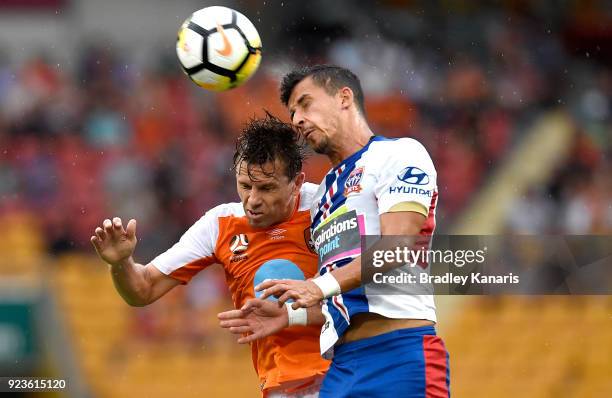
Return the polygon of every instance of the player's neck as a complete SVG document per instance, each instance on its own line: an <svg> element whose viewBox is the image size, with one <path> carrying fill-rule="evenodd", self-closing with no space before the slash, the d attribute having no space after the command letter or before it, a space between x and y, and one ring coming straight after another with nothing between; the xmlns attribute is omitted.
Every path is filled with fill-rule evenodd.
<svg viewBox="0 0 612 398"><path fill-rule="evenodd" d="M369 127L363 118L358 118L348 125L342 132L336 140L336 146L333 151L327 154L333 166L335 167L347 158L360 150L367 145L373 134Z"/></svg>
<svg viewBox="0 0 612 398"><path fill-rule="evenodd" d="M288 221L292 219L299 208L300 194L296 195L298 196L292 196L286 208L284 215L280 221L274 224L275 225L281 224Z"/></svg>

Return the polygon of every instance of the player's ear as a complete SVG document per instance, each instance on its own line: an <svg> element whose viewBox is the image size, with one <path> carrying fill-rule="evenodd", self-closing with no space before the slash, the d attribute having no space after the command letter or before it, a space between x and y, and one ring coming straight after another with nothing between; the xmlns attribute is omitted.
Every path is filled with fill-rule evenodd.
<svg viewBox="0 0 612 398"><path fill-rule="evenodd" d="M305 181L305 174L304 172L300 172L294 179L295 183L295 188L294 186L295 192L293 192L297 195L300 191L302 186Z"/></svg>
<svg viewBox="0 0 612 398"><path fill-rule="evenodd" d="M354 102L354 95L352 90L348 87L344 87L339 90L339 92L342 110L343 109L348 109Z"/></svg>

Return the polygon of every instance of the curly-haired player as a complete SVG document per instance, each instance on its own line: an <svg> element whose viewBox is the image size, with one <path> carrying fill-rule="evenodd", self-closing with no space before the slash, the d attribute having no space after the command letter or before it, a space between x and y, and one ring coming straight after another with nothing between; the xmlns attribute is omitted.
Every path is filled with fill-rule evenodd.
<svg viewBox="0 0 612 398"><path fill-rule="evenodd" d="M242 203L222 204L210 210L188 230L174 246L155 258L147 266L136 263L132 256L136 245L136 220L130 220L125 229L120 218L106 219L91 238L98 255L110 265L112 278L119 293L129 305L144 306L155 301L177 285L188 283L195 274L213 264L218 263L224 267L227 282L236 309L242 307L248 299L255 297L254 286L268 279L310 279L317 273L317 258L309 245L309 209L317 186L304 182L305 176L302 170L303 152L292 127L268 114L266 118L252 120L243 131L237 142L233 163L236 174L237 190ZM265 397L317 397L320 384L329 364L319 354L319 326L296 326L252 343L252 358Z"/></svg>

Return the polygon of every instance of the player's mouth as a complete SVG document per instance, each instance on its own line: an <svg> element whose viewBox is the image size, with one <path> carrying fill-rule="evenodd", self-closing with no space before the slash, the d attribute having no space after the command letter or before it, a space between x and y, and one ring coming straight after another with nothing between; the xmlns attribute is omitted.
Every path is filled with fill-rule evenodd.
<svg viewBox="0 0 612 398"><path fill-rule="evenodd" d="M247 209L247 212L250 218L259 218L263 216L263 212L255 212L251 210Z"/></svg>
<svg viewBox="0 0 612 398"><path fill-rule="evenodd" d="M305 139L308 139L309 135L314 132L315 129L314 128L310 128L310 129L305 130L303 134Z"/></svg>

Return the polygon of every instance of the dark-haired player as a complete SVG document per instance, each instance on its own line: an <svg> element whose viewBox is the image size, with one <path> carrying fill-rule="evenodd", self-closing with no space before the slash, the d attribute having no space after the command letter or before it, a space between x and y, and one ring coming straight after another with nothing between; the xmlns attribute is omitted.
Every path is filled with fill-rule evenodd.
<svg viewBox="0 0 612 398"><path fill-rule="evenodd" d="M91 240L99 256L110 265L112 278L119 293L129 305L142 306L152 303L179 284L186 284L195 274L215 263L222 264L235 307L240 308L248 300L255 296L254 286L266 279L304 279L313 277L317 270L317 260L309 245L309 209L316 186L305 182L302 169L303 154L292 127L269 115L265 119L253 120L244 130L238 140L233 162L236 173L237 190L242 203L222 204L210 210L188 230L174 246L155 258L147 266L136 263L132 256L136 245L136 220L130 220L124 230L120 218L105 219L102 226L97 228ZM294 326L252 344L252 358L265 397L317 397L320 384L329 363L321 358L319 351L320 326Z"/></svg>
<svg viewBox="0 0 612 398"><path fill-rule="evenodd" d="M315 151L327 155L333 166L320 185L311 208L312 237L319 250L319 277L306 281L266 281L255 289L265 290L262 298L272 295L279 296L279 303L295 300L292 306L297 310L308 308L307 324L322 323L321 348L323 354L333 353L333 360L320 392L321 398L366 397L423 397L440 398L449 396L448 355L441 339L436 336L434 325L436 318L433 296L409 294L403 287L388 285L385 294L371 294L361 285L361 235L431 236L434 230L437 199L436 170L425 148L417 141L409 138L389 139L372 134L365 117L364 98L358 78L349 70L335 66L319 65L292 72L284 77L281 87L281 100L289 109L292 123ZM270 334L281 320L287 317L278 307L261 300L250 300L243 309L220 315L223 326L233 322L245 322L240 331L250 334L238 341L245 342ZM323 324L319 305L322 300L325 319Z"/></svg>

